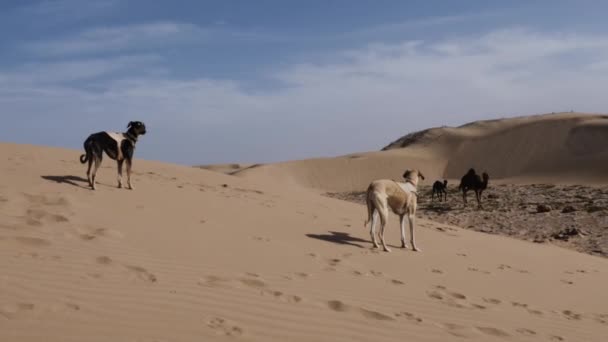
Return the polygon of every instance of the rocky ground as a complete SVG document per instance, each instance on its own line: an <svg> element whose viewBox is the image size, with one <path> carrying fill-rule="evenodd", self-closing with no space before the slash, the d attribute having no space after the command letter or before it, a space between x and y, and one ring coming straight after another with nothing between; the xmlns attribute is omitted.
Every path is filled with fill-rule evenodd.
<svg viewBox="0 0 608 342"><path fill-rule="evenodd" d="M478 209L474 193L468 192L468 206L464 206L461 194L454 185L448 185L447 201L441 202L436 199L431 202L431 186L421 186L418 211L418 217L487 233L504 235L538 243L551 243L590 254L608 257L608 187L598 188L576 185L533 184L529 185L504 185L492 185L484 191L482 201L483 209ZM326 193L327 196L364 204L364 192L351 192L349 193Z"/></svg>

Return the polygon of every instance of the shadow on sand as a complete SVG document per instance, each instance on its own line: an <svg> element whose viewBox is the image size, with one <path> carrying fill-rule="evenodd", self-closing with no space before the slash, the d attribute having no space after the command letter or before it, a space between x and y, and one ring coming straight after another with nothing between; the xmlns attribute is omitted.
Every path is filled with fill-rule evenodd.
<svg viewBox="0 0 608 342"><path fill-rule="evenodd" d="M82 177L70 175L60 176L46 175L40 177L42 178L49 181L53 181L59 183L65 183L74 186L87 189L89 188L88 184L88 180ZM80 183L85 183L83 184L85 185L81 184Z"/></svg>
<svg viewBox="0 0 608 342"><path fill-rule="evenodd" d="M369 244L370 242L366 240L350 236L349 233L341 232L330 231L329 234L306 234L307 237L321 240L344 245L349 245L354 246L360 248L367 248L354 242L359 242Z"/></svg>

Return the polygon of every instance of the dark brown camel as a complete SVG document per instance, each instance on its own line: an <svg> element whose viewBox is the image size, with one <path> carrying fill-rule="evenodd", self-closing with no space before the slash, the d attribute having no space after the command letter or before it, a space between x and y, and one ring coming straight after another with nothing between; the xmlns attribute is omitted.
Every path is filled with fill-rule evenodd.
<svg viewBox="0 0 608 342"><path fill-rule="evenodd" d="M459 186L463 193L463 200L466 207L467 201L466 196L467 190L472 190L475 192L478 205L479 208L482 208L481 199L482 193L487 187L489 179L489 175L485 172L483 172L482 176L477 175L474 169L472 168L461 178L461 182Z"/></svg>
<svg viewBox="0 0 608 342"><path fill-rule="evenodd" d="M442 193L444 196L444 200L447 201L447 190L446 192L448 180L445 180L441 182L437 180L437 181L434 182L432 189L432 202L434 199L436 193L440 201L442 200Z"/></svg>

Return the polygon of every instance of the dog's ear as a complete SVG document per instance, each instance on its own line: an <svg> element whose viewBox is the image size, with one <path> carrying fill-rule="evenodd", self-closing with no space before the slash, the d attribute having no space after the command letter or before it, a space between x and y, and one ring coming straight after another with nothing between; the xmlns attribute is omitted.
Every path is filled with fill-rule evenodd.
<svg viewBox="0 0 608 342"><path fill-rule="evenodd" d="M418 170L418 174L421 179L424 180L425 178L421 171Z"/></svg>
<svg viewBox="0 0 608 342"><path fill-rule="evenodd" d="M134 122L132 121L130 121L127 126L127 130L128 129L132 126L133 126Z"/></svg>

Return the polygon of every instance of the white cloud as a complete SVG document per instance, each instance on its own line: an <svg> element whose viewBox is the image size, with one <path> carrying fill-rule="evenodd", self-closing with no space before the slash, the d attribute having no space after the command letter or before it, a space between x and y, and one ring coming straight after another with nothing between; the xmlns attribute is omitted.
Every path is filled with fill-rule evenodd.
<svg viewBox="0 0 608 342"><path fill-rule="evenodd" d="M20 84L26 84L39 86L46 85L51 85L64 82L81 81L101 76L118 71L127 71L132 68L140 68L144 67L148 68L158 64L160 57L153 55L135 55L131 56L122 56L111 58L98 58L71 60L56 62L47 62L27 63L19 66L8 72L0 72L0 86L11 87Z"/></svg>
<svg viewBox="0 0 608 342"><path fill-rule="evenodd" d="M240 80L191 79L181 80L165 76L119 77L95 90L69 88L58 79L57 84L30 84L20 87L0 87L0 101L8 112L42 115L39 108L49 108L43 114L60 117L67 113L104 114L106 120L127 120L133 116L151 122L158 135L173 134L172 141L155 142L155 133L147 137L149 146L156 146L157 150L144 150L148 157L193 163L232 161L264 161L377 149L409 131L436 125L464 123L475 119L566 110L605 111L608 105L604 92L608 74L597 70L605 70L608 57L608 35L551 34L516 29L495 31L484 35L431 42L418 41L395 44L374 44L362 49L346 51L333 58L333 63L305 63L278 70L271 76L285 87L253 92L245 90ZM181 155L155 155L162 148L180 150ZM146 28L157 34L172 34L171 26L158 29ZM200 135L180 136L182 131L201 131ZM21 77L33 77L25 70ZM105 73L103 63L98 69Z"/></svg>
<svg viewBox="0 0 608 342"><path fill-rule="evenodd" d="M117 27L105 27L90 29L61 39L32 42L24 44L24 48L28 51L43 55L64 55L85 54L97 52L108 52L126 50L133 48L158 48L165 43L182 44L195 38L199 39L206 34L203 30L192 24L169 22L158 22Z"/></svg>
<svg viewBox="0 0 608 342"><path fill-rule="evenodd" d="M203 27L190 23L167 21L156 22L106 27L96 27L74 34L65 36L57 39L28 42L21 46L22 50L42 56L55 56L78 55L98 53L112 53L148 49L165 49L170 46L186 46L204 43L229 41L236 42L276 42L286 39L278 34L272 34L261 31L251 30L240 30L221 26Z"/></svg>

